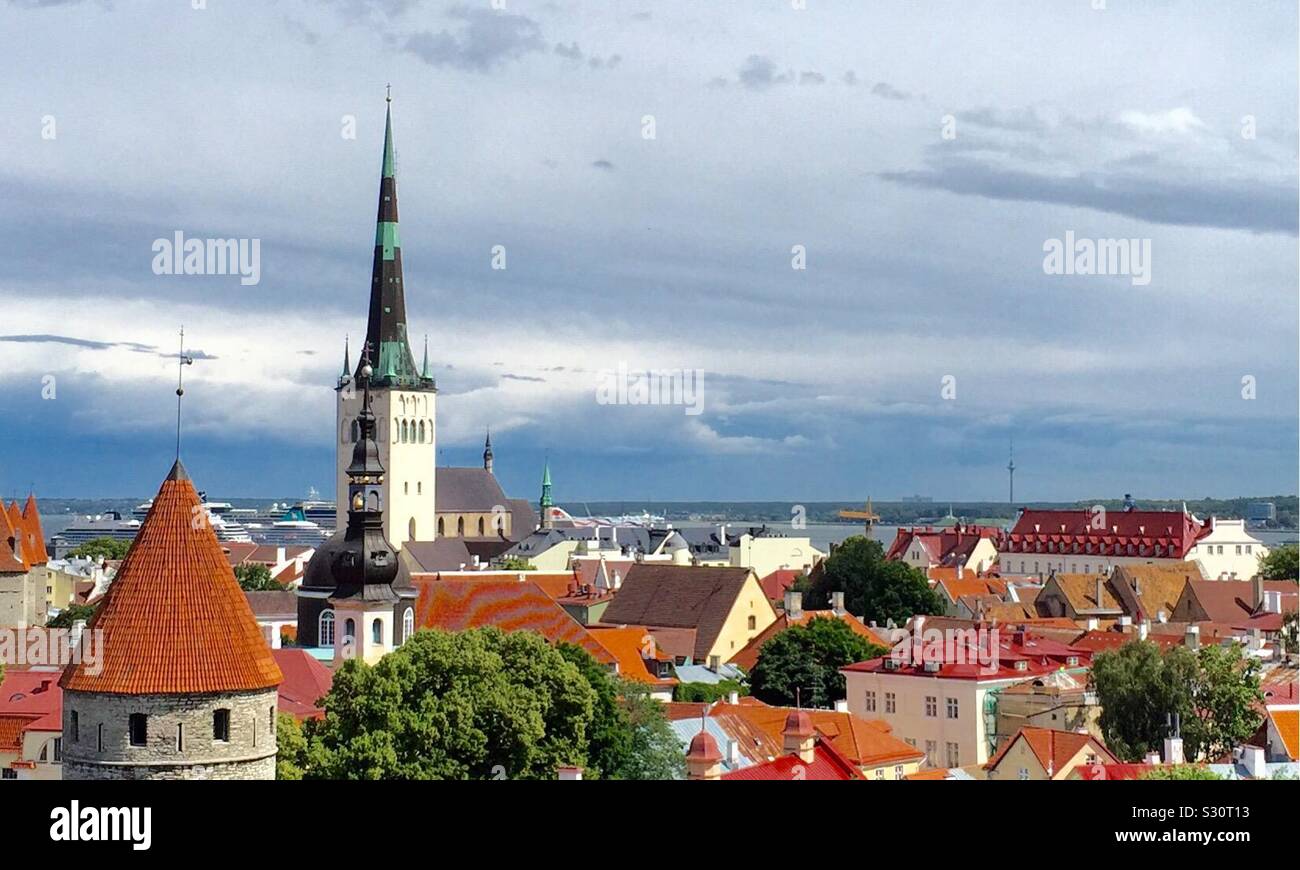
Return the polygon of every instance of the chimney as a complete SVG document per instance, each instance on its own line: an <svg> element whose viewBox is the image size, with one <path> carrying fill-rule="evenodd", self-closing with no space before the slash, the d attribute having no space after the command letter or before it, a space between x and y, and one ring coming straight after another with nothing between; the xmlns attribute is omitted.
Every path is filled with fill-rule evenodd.
<svg viewBox="0 0 1300 870"><path fill-rule="evenodd" d="M1095 582L1095 600L1097 609L1101 609L1103 600L1103 596L1104 582L1103 578L1099 576Z"/></svg>
<svg viewBox="0 0 1300 870"><path fill-rule="evenodd" d="M1126 633L1130 633L1132 629L1132 617L1126 614L1124 614L1119 616L1118 622L1121 632Z"/></svg>
<svg viewBox="0 0 1300 870"><path fill-rule="evenodd" d="M1184 642L1186 647L1193 651L1199 650L1199 636L1200 630L1198 625L1189 625L1185 631Z"/></svg>
<svg viewBox="0 0 1300 870"><path fill-rule="evenodd" d="M1089 617L1087 620L1087 629L1091 631L1098 630L1099 626L1099 621L1097 617Z"/></svg>
<svg viewBox="0 0 1300 870"><path fill-rule="evenodd" d="M1264 609L1265 601L1265 592L1264 579L1262 575L1257 573L1253 577L1251 581L1252 587L1252 604L1254 612L1259 612Z"/></svg>
<svg viewBox="0 0 1300 870"><path fill-rule="evenodd" d="M1138 636L1139 640L1146 641L1148 637L1149 629L1148 621L1144 621L1138 624Z"/></svg>
<svg viewBox="0 0 1300 870"><path fill-rule="evenodd" d="M86 620L80 619L73 622L69 634L69 650L75 651L79 648L86 625Z"/></svg>
<svg viewBox="0 0 1300 870"><path fill-rule="evenodd" d="M1161 761L1160 755L1156 752L1152 751L1147 753L1143 760L1147 765L1156 766L1160 765Z"/></svg>
<svg viewBox="0 0 1300 870"><path fill-rule="evenodd" d="M618 590L621 586L621 572L617 571L613 571L613 589Z"/></svg>
<svg viewBox="0 0 1300 870"><path fill-rule="evenodd" d="M959 562L956 568L956 577L959 581L964 578L964 567L963 563Z"/></svg>
<svg viewBox="0 0 1300 870"><path fill-rule="evenodd" d="M708 658L708 669L714 673L719 673L721 664L719 655L710 655Z"/></svg>
<svg viewBox="0 0 1300 870"><path fill-rule="evenodd" d="M1259 780L1268 779L1265 751L1261 746L1245 745L1240 748L1240 760L1250 778Z"/></svg>
<svg viewBox="0 0 1300 870"><path fill-rule="evenodd" d="M796 710L788 714L782 734L783 738L783 751L788 754L797 754L803 763L812 763L815 759L815 733L810 716L806 711Z"/></svg>
<svg viewBox="0 0 1300 870"><path fill-rule="evenodd" d="M844 605L844 591L831 592L831 609L835 616L839 617L843 617L847 612Z"/></svg>
<svg viewBox="0 0 1300 870"><path fill-rule="evenodd" d="M739 695L738 691L734 691L729 692L727 696L727 703L731 705L739 705Z"/></svg>
<svg viewBox="0 0 1300 870"><path fill-rule="evenodd" d="M734 770L739 766L739 742L735 740L729 739L726 742L726 756L728 767Z"/></svg>
<svg viewBox="0 0 1300 870"><path fill-rule="evenodd" d="M1175 765L1184 764L1183 742L1181 738L1177 737L1169 737L1164 740L1164 760L1166 764Z"/></svg>
<svg viewBox="0 0 1300 870"><path fill-rule="evenodd" d="M847 713L849 712L848 702L847 699L839 699L834 702L834 708L836 712Z"/></svg>
<svg viewBox="0 0 1300 870"><path fill-rule="evenodd" d="M803 614L802 607L802 593L791 589L787 589L784 594L784 608L786 616L790 619L796 620L801 619Z"/></svg>
<svg viewBox="0 0 1300 870"><path fill-rule="evenodd" d="M472 565L475 570L478 570L480 567L480 557L477 555L472 555Z"/></svg>
<svg viewBox="0 0 1300 870"><path fill-rule="evenodd" d="M561 780L578 781L583 779L583 770L581 767L569 766L563 766L558 768L557 773L557 778Z"/></svg>

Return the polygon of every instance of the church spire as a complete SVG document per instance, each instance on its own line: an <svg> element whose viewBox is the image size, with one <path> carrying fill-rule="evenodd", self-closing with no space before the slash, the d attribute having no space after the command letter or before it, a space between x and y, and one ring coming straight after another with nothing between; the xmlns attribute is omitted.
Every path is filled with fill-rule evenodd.
<svg viewBox="0 0 1300 870"><path fill-rule="evenodd" d="M552 483L549 468L549 459L544 464L544 472L541 495L539 504L543 530L553 528L553 519L551 510L553 506L552 495Z"/></svg>
<svg viewBox="0 0 1300 870"><path fill-rule="evenodd" d="M418 373L408 339L400 245L390 93L386 96L387 108L369 312L366 341L372 355L371 362L375 372L374 385L413 388L432 386Z"/></svg>
<svg viewBox="0 0 1300 870"><path fill-rule="evenodd" d="M490 429L488 429L486 434L485 445L483 456L484 469L489 473L493 473L493 454L490 436Z"/></svg>
<svg viewBox="0 0 1300 870"><path fill-rule="evenodd" d="M350 362L350 353L349 338L345 333L345 350L342 371L339 380L340 384L345 383L351 379Z"/></svg>

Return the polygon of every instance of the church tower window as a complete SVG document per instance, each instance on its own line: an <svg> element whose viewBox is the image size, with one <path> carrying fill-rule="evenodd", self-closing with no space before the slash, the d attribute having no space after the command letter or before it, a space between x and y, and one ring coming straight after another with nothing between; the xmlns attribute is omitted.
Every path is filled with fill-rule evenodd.
<svg viewBox="0 0 1300 870"><path fill-rule="evenodd" d="M318 621L318 637L319 645L324 646L333 646L335 642L335 615L333 610L325 610L320 615Z"/></svg>
<svg viewBox="0 0 1300 870"><path fill-rule="evenodd" d="M413 609L409 607L404 611L403 619L402 638L404 642L409 639L414 632L414 618Z"/></svg>
<svg viewBox="0 0 1300 870"><path fill-rule="evenodd" d="M145 746L147 743L147 718L145 714L139 713L134 713L129 715L129 732L130 744L133 746Z"/></svg>

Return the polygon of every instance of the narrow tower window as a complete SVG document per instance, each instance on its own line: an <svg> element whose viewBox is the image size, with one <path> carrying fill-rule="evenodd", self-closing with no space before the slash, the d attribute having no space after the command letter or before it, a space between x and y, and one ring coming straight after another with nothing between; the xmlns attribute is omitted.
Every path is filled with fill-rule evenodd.
<svg viewBox="0 0 1300 870"><path fill-rule="evenodd" d="M404 642L409 639L414 632L414 618L413 609L409 607L405 610L403 617L402 640Z"/></svg>
<svg viewBox="0 0 1300 870"><path fill-rule="evenodd" d="M375 618L372 623L372 643L376 645L382 646L384 642L383 639L383 624L381 619Z"/></svg>
<svg viewBox="0 0 1300 870"><path fill-rule="evenodd" d="M134 713L129 716L129 737L131 746L145 746L147 743L147 718L145 714L139 713Z"/></svg>
<svg viewBox="0 0 1300 870"><path fill-rule="evenodd" d="M228 742L230 737L230 709L217 709L213 715L213 737L214 741L223 742Z"/></svg>
<svg viewBox="0 0 1300 870"><path fill-rule="evenodd" d="M320 646L333 646L335 642L335 616L333 610L324 610L319 617L318 641Z"/></svg>

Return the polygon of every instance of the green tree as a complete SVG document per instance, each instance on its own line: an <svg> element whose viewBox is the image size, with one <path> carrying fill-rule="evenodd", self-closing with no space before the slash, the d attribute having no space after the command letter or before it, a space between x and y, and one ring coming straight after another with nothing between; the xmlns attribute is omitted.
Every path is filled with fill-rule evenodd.
<svg viewBox="0 0 1300 870"><path fill-rule="evenodd" d="M280 780L302 780L306 769L309 765L308 759L309 743L303 729L293 716L278 712L276 721L277 743L276 778Z"/></svg>
<svg viewBox="0 0 1300 870"><path fill-rule="evenodd" d="M722 680L716 683L693 682L687 683L680 683L674 687L673 700L680 702L705 703L712 703L726 697L734 692L742 696L750 694L748 688L735 680Z"/></svg>
<svg viewBox="0 0 1300 870"><path fill-rule="evenodd" d="M645 684L617 678L581 647L562 643L558 648L562 656L577 667L596 693L596 698L584 776L590 778L629 779L678 779L685 768L683 753L667 721L662 705L650 697Z"/></svg>
<svg viewBox="0 0 1300 870"><path fill-rule="evenodd" d="M93 559L97 561L103 559L114 561L120 560L124 558L130 546L131 541L107 537L99 537L86 542L78 546L69 553L70 557Z"/></svg>
<svg viewBox="0 0 1300 870"><path fill-rule="evenodd" d="M838 669L846 665L883 655L887 650L871 643L851 629L843 620L818 617L803 625L795 625L769 639L762 647L750 677L750 688L753 695L767 704L788 706L797 703L812 707L831 707L835 701L845 697L845 679Z"/></svg>
<svg viewBox="0 0 1300 870"><path fill-rule="evenodd" d="M320 764L308 772L313 779L553 779L560 765L586 765L597 695L579 669L539 635L531 632L504 632L490 626L456 633L422 629L398 649L371 666L354 659L346 662L336 673L330 693L323 699L327 717L310 728L310 736L319 743Z"/></svg>
<svg viewBox="0 0 1300 870"><path fill-rule="evenodd" d="M79 620L89 621L97 607L90 605L71 604L61 610L58 615L48 620L47 627L54 628L71 628L74 623Z"/></svg>
<svg viewBox="0 0 1300 870"><path fill-rule="evenodd" d="M501 560L499 570L514 571L532 571L536 570L535 566L525 558L515 556L511 556Z"/></svg>
<svg viewBox="0 0 1300 870"><path fill-rule="evenodd" d="M1180 781L1195 780L1222 780L1220 776L1202 765L1190 764L1181 764L1155 767L1142 773L1138 778L1142 780L1176 780Z"/></svg>
<svg viewBox="0 0 1300 870"><path fill-rule="evenodd" d="M1265 580L1289 580L1293 582L1300 581L1300 548L1296 545L1288 545L1275 548L1267 554L1259 557L1259 570Z"/></svg>
<svg viewBox="0 0 1300 870"><path fill-rule="evenodd" d="M1300 651L1300 619L1297 611L1292 610L1284 615L1281 633L1284 651L1289 654L1295 654Z"/></svg>
<svg viewBox="0 0 1300 870"><path fill-rule="evenodd" d="M881 543L861 536L848 537L827 559L821 576L810 585L810 596L805 606L813 608L825 608L832 592L844 591L845 607L854 614L864 614L867 621L875 621L882 625L891 619L898 623L916 614L930 615L943 613L942 601L930 588L924 573L900 561L886 561Z"/></svg>
<svg viewBox="0 0 1300 870"><path fill-rule="evenodd" d="M234 567L233 572L241 588L245 591L282 591L286 588L274 580L271 575L269 567L260 563L245 563Z"/></svg>
<svg viewBox="0 0 1300 870"><path fill-rule="evenodd" d="M1133 640L1117 650L1102 653L1094 659L1090 677L1102 708L1100 724L1108 748L1126 761L1138 761L1149 752L1161 750L1168 733L1167 715L1178 714L1186 756L1191 759L1214 759L1251 736L1261 721L1252 704L1260 698L1257 660L1244 660L1239 647L1206 646L1195 653L1181 645L1162 652L1154 643Z"/></svg>

